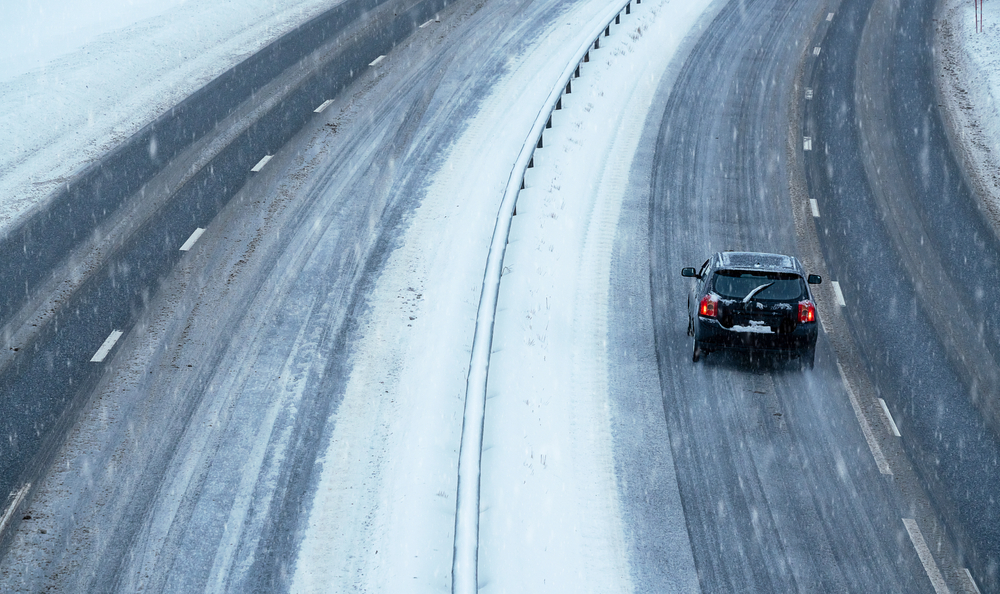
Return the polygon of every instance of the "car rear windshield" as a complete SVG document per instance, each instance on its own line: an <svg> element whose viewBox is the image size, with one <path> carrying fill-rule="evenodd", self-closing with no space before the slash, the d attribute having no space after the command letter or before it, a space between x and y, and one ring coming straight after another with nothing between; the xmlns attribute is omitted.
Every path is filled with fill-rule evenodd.
<svg viewBox="0 0 1000 594"><path fill-rule="evenodd" d="M805 293L805 287L801 276L791 273L757 271L719 270L715 273L713 290L723 298L736 299L742 299L755 289L768 283L772 284L756 293L753 298L763 300L793 300L801 298Z"/></svg>

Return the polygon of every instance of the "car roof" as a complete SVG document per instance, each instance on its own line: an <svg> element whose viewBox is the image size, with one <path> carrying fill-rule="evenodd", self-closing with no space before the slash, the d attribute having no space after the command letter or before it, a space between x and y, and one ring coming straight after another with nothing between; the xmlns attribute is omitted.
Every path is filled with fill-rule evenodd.
<svg viewBox="0 0 1000 594"><path fill-rule="evenodd" d="M762 270L802 274L802 267L794 257L780 254L752 252L720 252L719 257L720 267L732 269L751 270Z"/></svg>

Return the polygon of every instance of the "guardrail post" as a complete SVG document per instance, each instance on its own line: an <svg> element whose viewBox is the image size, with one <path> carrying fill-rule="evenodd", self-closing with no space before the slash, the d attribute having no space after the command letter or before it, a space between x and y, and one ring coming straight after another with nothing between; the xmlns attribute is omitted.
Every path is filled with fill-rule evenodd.
<svg viewBox="0 0 1000 594"><path fill-rule="evenodd" d="M543 148L543 135L540 134L536 148L540 149Z"/></svg>
<svg viewBox="0 0 1000 594"><path fill-rule="evenodd" d="M569 95L572 91L571 86L571 82L569 81L568 80L565 93Z"/></svg>
<svg viewBox="0 0 1000 594"><path fill-rule="evenodd" d="M626 15L629 15L630 13L630 9L631 3L627 3L629 4L626 4Z"/></svg>
<svg viewBox="0 0 1000 594"><path fill-rule="evenodd" d="M545 128L549 130L552 126L552 119L551 114L548 118Z"/></svg>
<svg viewBox="0 0 1000 594"><path fill-rule="evenodd" d="M588 50L585 54L584 58L584 62L589 62L590 60L589 56L589 52Z"/></svg>
<svg viewBox="0 0 1000 594"><path fill-rule="evenodd" d="M580 66L579 64L576 68L575 73L575 78L579 78L581 76L580 71Z"/></svg>
<svg viewBox="0 0 1000 594"><path fill-rule="evenodd" d="M608 25L605 30L605 36L610 36L610 25Z"/></svg>
<svg viewBox="0 0 1000 594"><path fill-rule="evenodd" d="M620 19L621 15L620 12L617 16L616 14L615 23L616 24L620 24Z"/></svg>
<svg viewBox="0 0 1000 594"><path fill-rule="evenodd" d="M600 48L600 38L599 36L596 40L595 38L594 47L595 50Z"/></svg>
<svg viewBox="0 0 1000 594"><path fill-rule="evenodd" d="M557 103L555 107L556 110L561 110L562 108L561 101L561 97L560 97L557 102Z"/></svg>
<svg viewBox="0 0 1000 594"><path fill-rule="evenodd" d="M527 166L527 168L533 168L533 154L532 156L529 160L529 162Z"/></svg>

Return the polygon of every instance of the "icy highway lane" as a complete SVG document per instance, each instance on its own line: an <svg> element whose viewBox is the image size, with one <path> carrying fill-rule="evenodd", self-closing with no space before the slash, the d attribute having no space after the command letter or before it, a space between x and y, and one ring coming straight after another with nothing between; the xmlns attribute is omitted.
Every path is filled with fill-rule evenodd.
<svg viewBox="0 0 1000 594"><path fill-rule="evenodd" d="M841 190L812 196L805 191L799 163L817 153L822 159L835 134L848 135L852 119L841 112L855 97L833 85L852 83L855 53L834 53L828 44L856 45L871 3L846 1L843 5L761 0L728 3L690 53L664 111L652 161L650 240L653 315L664 407L691 544L703 592L940 592L967 584L947 536L915 534L916 523L928 531L939 525L909 461L896 442L861 369L887 370L898 381L914 374L897 366L895 349L887 349L859 366L841 336L850 329L869 353L871 319L844 318L813 230L815 224L826 252L849 254L852 265L867 256L863 283L852 275L851 290L860 282L872 292L867 298L851 297L851 310L875 314L895 311L879 304L896 296L883 294L877 280L891 264L872 259L886 250L862 233L842 242L808 201L820 197L818 213L840 217L847 229L879 224L880 216L846 209L842 203L857 196ZM799 255L808 270L828 276L818 295L825 332L820 334L815 371L712 353L705 364L691 365L691 339L686 336L686 297L690 281L679 276L681 266L697 266L718 250L767 251ZM800 131L801 104L814 94L826 101L826 127L805 142ZM799 69L812 70L819 55L826 65L826 79L807 95ZM834 180L856 182L864 176L833 163ZM934 465L934 456L913 452L918 475ZM904 387L895 383L880 395L896 403ZM875 128L875 135L903 134L892 128ZM921 368L926 353L905 358ZM901 320L885 316L881 323L900 327ZM927 555L927 542L933 542L937 561ZM900 336L901 348L921 348ZM865 157L858 148L849 149L851 157ZM928 426L920 440L937 435Z"/></svg>

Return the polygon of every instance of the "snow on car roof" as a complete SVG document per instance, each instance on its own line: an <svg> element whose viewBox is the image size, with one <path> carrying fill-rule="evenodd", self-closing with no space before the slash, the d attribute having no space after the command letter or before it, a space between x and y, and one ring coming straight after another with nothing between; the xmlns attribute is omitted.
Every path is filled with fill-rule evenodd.
<svg viewBox="0 0 1000 594"><path fill-rule="evenodd" d="M748 252L721 252L721 262L724 267L746 269L757 269L780 270L794 272L798 272L798 269L793 258L789 256L779 254Z"/></svg>

